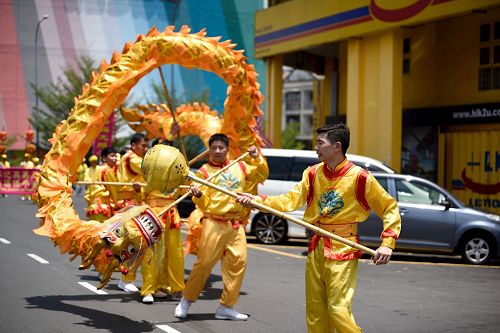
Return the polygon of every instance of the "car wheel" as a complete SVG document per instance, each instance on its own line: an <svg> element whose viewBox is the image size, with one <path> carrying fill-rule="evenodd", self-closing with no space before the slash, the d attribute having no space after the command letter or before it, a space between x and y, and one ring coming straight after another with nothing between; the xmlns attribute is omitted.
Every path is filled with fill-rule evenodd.
<svg viewBox="0 0 500 333"><path fill-rule="evenodd" d="M287 221L274 215L268 214L259 214L255 219L253 223L254 233L258 241L265 244L277 244L286 240L287 236Z"/></svg>
<svg viewBox="0 0 500 333"><path fill-rule="evenodd" d="M486 263L491 257L492 252L493 248L490 240L482 235L474 235L464 240L463 245L461 249L461 254L463 259L468 263L478 265Z"/></svg>

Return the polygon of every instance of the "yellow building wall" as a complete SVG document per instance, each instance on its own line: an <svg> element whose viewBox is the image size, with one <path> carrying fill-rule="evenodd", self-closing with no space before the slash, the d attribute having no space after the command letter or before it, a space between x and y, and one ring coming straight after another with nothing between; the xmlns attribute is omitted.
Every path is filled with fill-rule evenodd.
<svg viewBox="0 0 500 333"><path fill-rule="evenodd" d="M346 49L347 62L340 61L340 66L346 66L339 69L345 72L340 75L340 91L345 90L345 94L340 93L339 99L339 105L341 109L345 107L347 118L347 124L351 130L351 147L349 152L369 156L380 160L399 171L401 167L401 141L402 103L401 99L402 73L401 69L402 65L402 29L396 28L381 33L370 35L357 39L351 39L346 42ZM341 54L345 48L341 47Z"/></svg>
<svg viewBox="0 0 500 333"><path fill-rule="evenodd" d="M403 37L410 38L411 47L410 56L410 73L403 76L403 108L407 109L495 102L499 101L500 94L499 90L478 91L479 51L480 47L479 36L479 26L483 23L488 23L492 19L500 20L500 10L496 10L485 13L478 13L456 18L448 19L413 28L405 28Z"/></svg>

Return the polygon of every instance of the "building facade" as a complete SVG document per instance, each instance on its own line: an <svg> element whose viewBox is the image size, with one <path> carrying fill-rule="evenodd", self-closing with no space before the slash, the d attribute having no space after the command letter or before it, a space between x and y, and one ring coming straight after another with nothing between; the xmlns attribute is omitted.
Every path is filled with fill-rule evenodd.
<svg viewBox="0 0 500 333"><path fill-rule="evenodd" d="M257 72L265 74L264 62L255 60L253 53L253 28L255 11L263 7L263 1L243 0L28 0L1 0L0 5L0 89L0 130L4 129L17 141L8 149L23 149L25 143L22 137L29 126L29 118L35 104L35 98L32 86L45 87L58 81L65 69L76 67L78 57L83 55L91 57L98 63L102 60L110 61L114 50L121 51L127 41L135 41L138 34L145 34L155 25L161 32L169 25L175 25L177 31L183 25L188 25L193 33L205 28L208 36L221 36L222 40L230 39L237 45L234 49L244 49L249 62L255 65ZM209 96L209 104L222 113L227 86L223 80L212 73L186 69L177 65L164 65L163 70L171 94L182 100L205 94ZM128 98L128 102L139 103L145 102L145 97L155 97L150 83L161 84L159 72L155 71L140 81Z"/></svg>
<svg viewBox="0 0 500 333"><path fill-rule="evenodd" d="M256 13L255 34L255 55L267 62L267 91L266 135L279 147L282 115L282 67L287 66L313 72L318 79L313 81L313 128L328 123L344 120L351 129L351 152L376 158L403 172L423 176L445 187L470 206L500 213L500 0L354 0L348 1L293 0L289 1L269 1L269 8Z"/></svg>

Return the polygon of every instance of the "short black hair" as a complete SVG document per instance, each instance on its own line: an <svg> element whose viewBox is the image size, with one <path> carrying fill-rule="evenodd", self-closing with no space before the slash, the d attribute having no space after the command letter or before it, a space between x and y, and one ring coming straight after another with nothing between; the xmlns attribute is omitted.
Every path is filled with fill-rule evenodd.
<svg viewBox="0 0 500 333"><path fill-rule="evenodd" d="M142 140L146 140L146 136L144 134L140 133L136 133L134 134L133 134L130 140L130 145L135 144L141 141Z"/></svg>
<svg viewBox="0 0 500 333"><path fill-rule="evenodd" d="M112 147L108 147L104 148L101 152L101 158L103 159L107 156L113 153L117 154L116 153L116 150Z"/></svg>
<svg viewBox="0 0 500 333"><path fill-rule="evenodd" d="M213 142L216 141L222 141L227 146L225 147L229 147L229 141L228 137L224 134L220 133L215 133L217 134L213 134L209 139L208 143L209 147L210 147Z"/></svg>
<svg viewBox="0 0 500 333"><path fill-rule="evenodd" d="M344 124L342 123L334 125L327 125L317 129L317 134L326 133L327 138L330 142L332 144L336 142L340 142L344 156L346 154L350 144L350 129Z"/></svg>
<svg viewBox="0 0 500 333"><path fill-rule="evenodd" d="M165 139L166 140L162 140L158 138L156 138L152 141L151 146L153 147L158 144L161 144L169 146L174 146L173 141Z"/></svg>

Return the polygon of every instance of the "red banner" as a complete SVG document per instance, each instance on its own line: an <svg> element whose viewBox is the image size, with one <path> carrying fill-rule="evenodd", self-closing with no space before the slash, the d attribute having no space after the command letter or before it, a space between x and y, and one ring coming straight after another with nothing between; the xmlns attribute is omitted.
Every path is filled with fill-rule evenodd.
<svg viewBox="0 0 500 333"><path fill-rule="evenodd" d="M9 168L0 168L0 194L28 195L30 195L35 191L36 179L36 174L41 171L38 169L28 169L21 167L13 167Z"/></svg>
<svg viewBox="0 0 500 333"><path fill-rule="evenodd" d="M102 149L106 148L107 147L111 147L112 145L113 134L115 122L115 115L113 111L107 123L99 135L96 139L93 144L93 154L99 156Z"/></svg>

